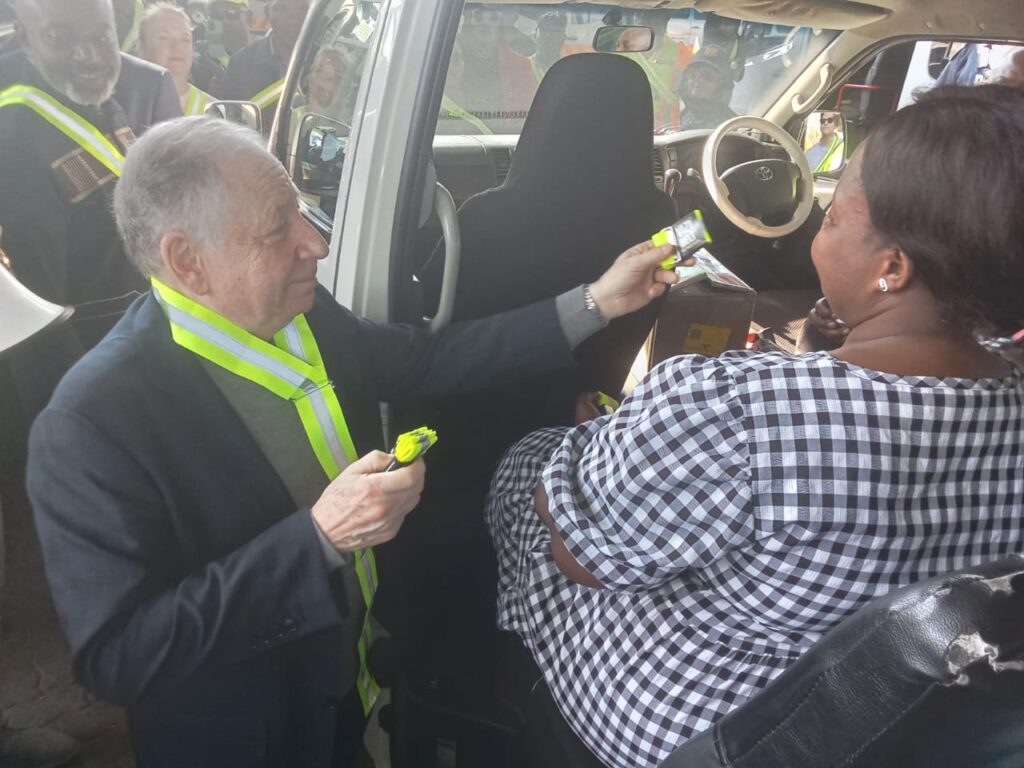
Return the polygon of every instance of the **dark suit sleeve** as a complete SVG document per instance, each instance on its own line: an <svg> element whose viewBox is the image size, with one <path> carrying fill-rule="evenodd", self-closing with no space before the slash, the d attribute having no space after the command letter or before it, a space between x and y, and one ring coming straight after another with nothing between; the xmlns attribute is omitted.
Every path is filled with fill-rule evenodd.
<svg viewBox="0 0 1024 768"><path fill-rule="evenodd" d="M49 165L36 156L34 147L10 136L6 130L0 130L0 225L3 229L2 246L10 258L16 275L25 286L49 300L57 302L65 301L69 291L66 244L67 217L64 204L50 173L40 174L38 169Z"/></svg>
<svg viewBox="0 0 1024 768"><path fill-rule="evenodd" d="M70 644L76 677L103 700L130 705L146 692L181 680L208 665L229 665L330 627L339 621L318 539L308 509L292 514L232 552L184 574L174 570L188 555L177 551L159 483L146 473L124 448L76 413L51 407L40 416L31 433L28 484L53 596Z"/></svg>
<svg viewBox="0 0 1024 768"><path fill-rule="evenodd" d="M247 92L247 71L249 63L248 49L243 49L231 57L223 77L220 82L218 97L227 100L250 100L254 94Z"/></svg>
<svg viewBox="0 0 1024 768"><path fill-rule="evenodd" d="M361 360L367 361L371 379L381 400L414 394L450 394L475 391L531 375L572 365L571 351L559 322L554 298L525 307L478 320L452 324L436 334L406 325L376 325L364 319L358 319L357 343Z"/></svg>
<svg viewBox="0 0 1024 768"><path fill-rule="evenodd" d="M161 74L155 101L153 118L151 124L152 125L183 115L179 98L171 74L166 71Z"/></svg>

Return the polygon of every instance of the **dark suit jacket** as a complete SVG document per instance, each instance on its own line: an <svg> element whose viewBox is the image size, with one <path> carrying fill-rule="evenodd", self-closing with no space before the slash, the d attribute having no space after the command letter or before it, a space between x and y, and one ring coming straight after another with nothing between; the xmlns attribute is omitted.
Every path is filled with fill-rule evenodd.
<svg viewBox="0 0 1024 768"><path fill-rule="evenodd" d="M112 217L111 200L116 179L100 166L100 174L83 156L71 157L77 147L64 134L23 105L0 108L0 225L3 229L3 244L22 283L51 302L77 304L120 296L146 284L127 260ZM15 83L31 85L46 91L111 136L118 126L113 123L125 118L136 137L157 122L181 115L180 103L168 71L125 54L113 99L97 109L75 105L51 89L21 50L0 58L0 89ZM31 419L44 405L62 375L79 356L111 327L113 319L79 310L73 323L28 342L15 353L11 366L15 388L26 419ZM90 188L80 192L71 178ZM114 103L123 111L124 118L117 117Z"/></svg>
<svg viewBox="0 0 1024 768"><path fill-rule="evenodd" d="M323 553L308 509L295 510L286 489L196 357L174 343L159 304L149 295L136 302L111 333L71 370L32 429L27 480L52 591L70 645L76 677L99 698L128 706L141 767L330 766L337 703L341 696L337 658L354 640L342 637ZM552 300L489 319L450 327L436 337L405 326L377 326L350 314L322 292L309 317L359 453L382 446L378 401L419 392L451 392L482 387L520 373L568 365L571 359Z"/></svg>

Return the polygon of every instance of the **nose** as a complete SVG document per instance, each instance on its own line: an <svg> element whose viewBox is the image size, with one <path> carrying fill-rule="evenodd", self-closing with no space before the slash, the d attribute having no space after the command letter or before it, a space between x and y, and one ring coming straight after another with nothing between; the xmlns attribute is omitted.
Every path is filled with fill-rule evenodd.
<svg viewBox="0 0 1024 768"><path fill-rule="evenodd" d="M327 256L328 252L328 244L316 228L303 217L300 216L303 228L299 250L301 258L306 259L321 260Z"/></svg>

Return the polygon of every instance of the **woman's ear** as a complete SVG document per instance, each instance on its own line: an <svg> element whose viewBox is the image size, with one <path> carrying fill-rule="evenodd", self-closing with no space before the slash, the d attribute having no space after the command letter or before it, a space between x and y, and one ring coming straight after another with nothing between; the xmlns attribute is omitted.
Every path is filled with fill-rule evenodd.
<svg viewBox="0 0 1024 768"><path fill-rule="evenodd" d="M180 286L186 289L193 295L200 296L208 294L210 289L210 281L203 255L193 240L184 233L177 231L169 231L162 236L160 242L161 259L167 271L172 275Z"/></svg>
<svg viewBox="0 0 1024 768"><path fill-rule="evenodd" d="M914 277L914 265L906 253L896 246L889 246L880 253L878 279L881 286L883 279L888 291L896 292L907 288Z"/></svg>

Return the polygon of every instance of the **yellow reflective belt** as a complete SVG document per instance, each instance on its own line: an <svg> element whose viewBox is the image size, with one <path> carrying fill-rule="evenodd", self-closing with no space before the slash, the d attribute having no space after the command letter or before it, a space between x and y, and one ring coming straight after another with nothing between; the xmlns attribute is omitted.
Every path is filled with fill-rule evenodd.
<svg viewBox="0 0 1024 768"><path fill-rule="evenodd" d="M202 116L209 102L211 96L193 85L189 85L189 92L184 111L184 116Z"/></svg>
<svg viewBox="0 0 1024 768"><path fill-rule="evenodd" d="M632 57L641 67L645 72L654 90L658 91L661 98L670 102L679 102L679 96L672 91L670 87L666 85L660 76L643 54L633 54Z"/></svg>
<svg viewBox="0 0 1024 768"><path fill-rule="evenodd" d="M138 41L141 19L145 11L145 5L144 0L134 0L133 7L133 20L131 25L120 45L121 50L126 53L130 53L133 49Z"/></svg>
<svg viewBox="0 0 1024 768"><path fill-rule="evenodd" d="M536 56L531 56L529 59L534 76L538 84L542 81L545 74L545 69L544 71L536 61Z"/></svg>
<svg viewBox="0 0 1024 768"><path fill-rule="evenodd" d="M834 156L843 146L844 140L837 135L835 135L827 152L814 170L814 172L826 172L830 170L830 166Z"/></svg>
<svg viewBox="0 0 1024 768"><path fill-rule="evenodd" d="M252 101L261 109L267 109L277 102L281 96L284 86L285 80L282 78L261 91L252 97Z"/></svg>
<svg viewBox="0 0 1024 768"><path fill-rule="evenodd" d="M355 462L357 455L346 422L314 337L304 315L300 315L275 335L272 344L254 336L217 313L193 301L153 277L152 282L157 298L166 311L176 343L210 362L263 387L294 404L313 451L329 480L339 476L343 464ZM378 583L374 551L367 548L355 551L355 570L366 609L357 645L360 664L356 685L366 715L381 692L366 663L372 640L370 613Z"/></svg>
<svg viewBox="0 0 1024 768"><path fill-rule="evenodd" d="M116 176L120 176L124 162L124 156L118 148L91 123L43 91L31 86L16 84L0 92L0 108L15 105L20 105L28 107L67 136L72 141L86 151Z"/></svg>
<svg viewBox="0 0 1024 768"><path fill-rule="evenodd" d="M484 135L492 135L493 131L477 117L464 109L447 96L443 96L442 101L442 108L454 118L462 120L478 129Z"/></svg>

